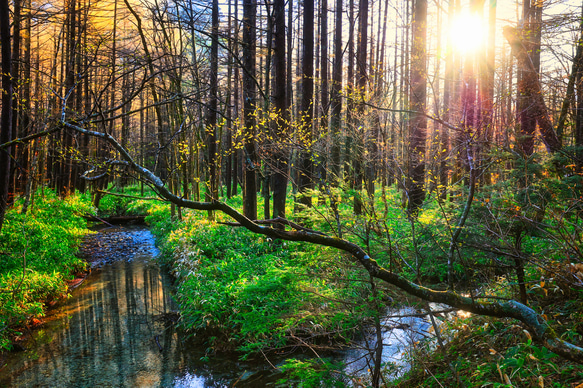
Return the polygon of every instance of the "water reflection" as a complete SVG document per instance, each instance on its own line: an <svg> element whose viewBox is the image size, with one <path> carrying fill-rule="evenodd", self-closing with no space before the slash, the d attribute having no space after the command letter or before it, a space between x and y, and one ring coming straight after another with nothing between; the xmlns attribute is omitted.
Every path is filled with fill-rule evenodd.
<svg viewBox="0 0 583 388"><path fill-rule="evenodd" d="M1 372L8 376L0 376L0 386L37 387L178 387L224 387L228 381L236 380L238 372L231 365L229 372L211 376L206 365L197 360L203 355L196 349L187 349L169 320L176 309L170 294L168 281L148 254L138 253L129 260L119 261L104 267L92 275L58 311L50 318L45 326L34 335L36 344L30 344L28 351L13 355ZM126 232L136 235L136 240L152 244L153 240L147 230Z"/></svg>
<svg viewBox="0 0 583 388"><path fill-rule="evenodd" d="M416 342L434 337L430 330L430 325L426 317L420 316L411 306L398 309L389 309L385 317L381 320L383 349L382 354L382 364L391 372L389 377L393 379L401 376L409 370L411 366L407 354ZM376 348L376 335L371 328L370 333L365 333L365 338L358 342L347 352L344 360L346 364L346 372L351 375L362 376L367 375L374 365L374 353L370 350Z"/></svg>
<svg viewBox="0 0 583 388"><path fill-rule="evenodd" d="M204 349L188 344L171 322L177 307L173 302L169 280L156 264L153 257L157 254L152 234L144 229L125 230L101 231L108 234L93 246L99 247L97 266L104 265L90 276L59 309L53 311L42 329L36 331L27 351L5 355L7 365L0 365L0 386L29 387L207 387L260 387L273 386L280 377L267 362L239 362L236 357L214 356L211 362L203 363ZM428 323L410 308L390 312L382 322L385 327L383 363L394 365L398 375L409 368L405 353L414 342L427 335ZM347 352L336 356L347 364L345 372L356 376L365 375L372 364L371 354L366 348L374 348L376 338L370 333L363 341ZM271 359L276 365L284 359Z"/></svg>

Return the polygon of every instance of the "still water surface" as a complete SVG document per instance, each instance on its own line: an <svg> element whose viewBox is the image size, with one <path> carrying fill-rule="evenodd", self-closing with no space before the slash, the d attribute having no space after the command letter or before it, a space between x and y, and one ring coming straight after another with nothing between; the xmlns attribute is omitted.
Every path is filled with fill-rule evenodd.
<svg viewBox="0 0 583 388"><path fill-rule="evenodd" d="M173 323L177 316L177 307L172 299L170 279L157 265L155 258L159 253L154 244L154 237L146 228L103 229L85 244L91 250L89 259L96 268L83 284L59 308L52 311L41 329L35 331L26 351L2 355L4 359L0 361L0 387L230 387L272 387L279 376L267 362L241 362L234 356L212 356L209 362L203 362L204 348L189 343ZM415 312L410 308L389 311L383 322L383 364L393 364L395 378L410 368L405 354L414 343L428 336L428 323L424 318L406 316ZM354 376L366 376L370 368L376 337L369 332L349 350L333 357L346 363L344 374Z"/></svg>
<svg viewBox="0 0 583 388"><path fill-rule="evenodd" d="M160 270L154 260L157 251L154 246L154 238L147 229L117 229L100 233L117 233L114 238L124 240L128 248L123 260L117 261L106 257L108 264L93 272L88 278L61 307L52 312L45 325L34 333L34 340L28 342L27 351L9 354L5 365L0 372L0 386L31 387L218 387L230 386L244 374L247 366L234 359L213 359L209 364L199 360L204 356L204 350L189 345L171 323L177 309L170 292L170 281ZM240 385L256 385L250 381ZM141 249L134 249L136 243Z"/></svg>

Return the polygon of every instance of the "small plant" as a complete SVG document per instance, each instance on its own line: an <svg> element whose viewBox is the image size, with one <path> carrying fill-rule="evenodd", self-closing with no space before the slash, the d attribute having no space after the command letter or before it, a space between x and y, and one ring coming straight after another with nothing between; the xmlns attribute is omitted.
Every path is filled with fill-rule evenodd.
<svg viewBox="0 0 583 388"><path fill-rule="evenodd" d="M14 328L24 325L31 318L43 316L46 308L46 302L55 299L67 292L67 280L71 279L76 272L83 271L87 264L80 258L76 256L77 250L83 236L87 233L86 222L80 215L93 212L88 195L75 195L61 201L52 191L45 190L43 195L37 194L34 208L29 209L28 214L22 214L22 200L17 200L13 207L7 212L0 237L0 347L9 349L11 336L17 333Z"/></svg>
<svg viewBox="0 0 583 388"><path fill-rule="evenodd" d="M280 368L286 377L278 381L279 386L283 387L314 388L325 387L336 388L347 387L347 377L342 373L343 365L339 363L333 362L327 359L310 359L306 360L288 359Z"/></svg>

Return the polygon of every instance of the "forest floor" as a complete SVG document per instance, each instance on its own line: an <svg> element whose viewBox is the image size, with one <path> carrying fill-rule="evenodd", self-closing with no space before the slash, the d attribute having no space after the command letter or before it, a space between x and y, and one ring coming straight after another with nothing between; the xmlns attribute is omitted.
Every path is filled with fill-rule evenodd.
<svg viewBox="0 0 583 388"><path fill-rule="evenodd" d="M168 204L105 197L100 215L149 214L147 220L160 245L161 259L176 280L177 298L181 307L180 326L202 338L209 362L217 352L237 352L244 358L287 353L287 361L279 365L285 380L282 386L320 387L370 384L369 377L348 376L343 366L332 358L306 358L297 350L301 349L310 354L326 354L329 350L348 347L385 312L388 304L413 304L420 312L424 305L391 287L378 283L375 293L371 292L370 278L351 258L332 249L274 241L257 236L243 229L221 224L225 220L217 213L211 222L206 214L184 211L181 219L173 218ZM10 341L41 324L47 307L81 281L87 269L132 256L138 248L131 238L113 233L109 236L97 238L87 235L86 222L79 214L79 209L91 210L89 198L77 198L65 202L50 196L37 201L37 217L22 217L16 208L7 214L7 221L0 237L3 259L0 270L2 288L12 290L9 298L0 301L3 347L10 347ZM515 387L583 387L583 367L564 360L533 341L529 333L517 321L461 314L453 319L440 318L441 345L429 340L415 343L408 355L412 369L394 380L395 365L383 364L383 385L399 387L463 387L486 386ZM552 326L567 328L560 335L575 342L583 335L583 298L548 281L534 284L529 290L530 305L545 315ZM25 254L29 275L22 281L22 259ZM104 244L115 248L106 255L96 253ZM482 287L498 287L495 282ZM76 254L84 236L80 254Z"/></svg>

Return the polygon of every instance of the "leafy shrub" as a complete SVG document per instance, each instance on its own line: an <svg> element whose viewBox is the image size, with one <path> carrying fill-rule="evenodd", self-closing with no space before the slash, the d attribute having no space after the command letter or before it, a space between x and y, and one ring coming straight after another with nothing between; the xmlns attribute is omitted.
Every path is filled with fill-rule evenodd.
<svg viewBox="0 0 583 388"><path fill-rule="evenodd" d="M10 347L9 339L14 327L24 324L27 320L44 314L45 302L60 296L67 291L66 280L72 279L72 274L85 269L86 263L80 258L76 256L77 250L83 236L87 233L86 222L80 215L93 212L88 195L75 195L61 201L51 190L44 190L43 194L37 193L34 207L30 208L28 214L22 214L22 200L17 200L15 204L6 214L0 238L0 347Z"/></svg>
<svg viewBox="0 0 583 388"><path fill-rule="evenodd" d="M181 311L181 325L191 332L206 338L209 352L236 348L247 356L259 351L302 345L302 341L345 341L366 314L365 309L349 309L342 301L362 301L361 282L349 281L339 282L341 268L335 251L306 245L275 242L247 231L209 221L200 213L188 212L181 223L158 218L153 230L163 237L163 254L177 280L177 295Z"/></svg>
<svg viewBox="0 0 583 388"><path fill-rule="evenodd" d="M291 386L304 388L335 387L339 388L348 386L343 375L340 371L343 370L342 365L325 359L310 359L306 360L288 359L280 368L284 373L286 378L278 380L278 383L287 387Z"/></svg>

